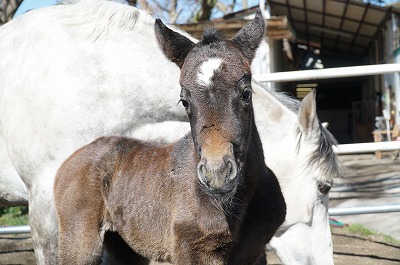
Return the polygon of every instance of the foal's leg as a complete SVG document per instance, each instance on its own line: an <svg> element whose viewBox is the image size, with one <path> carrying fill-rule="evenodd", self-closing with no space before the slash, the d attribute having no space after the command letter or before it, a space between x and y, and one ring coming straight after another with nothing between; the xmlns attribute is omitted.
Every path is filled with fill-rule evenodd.
<svg viewBox="0 0 400 265"><path fill-rule="evenodd" d="M55 185L55 198L59 229L59 239L58 243L59 253L59 264L65 265L76 264L74 265L100 264L102 255L103 245L102 221L104 214L104 204L98 182L80 172L80 168L72 163L70 168L68 164L60 168Z"/></svg>
<svg viewBox="0 0 400 265"><path fill-rule="evenodd" d="M75 216L69 219L60 219L59 240L59 264L64 265L74 264L78 265L101 264L101 260L103 245L98 225L93 225L89 216L82 215L80 221L74 223Z"/></svg>

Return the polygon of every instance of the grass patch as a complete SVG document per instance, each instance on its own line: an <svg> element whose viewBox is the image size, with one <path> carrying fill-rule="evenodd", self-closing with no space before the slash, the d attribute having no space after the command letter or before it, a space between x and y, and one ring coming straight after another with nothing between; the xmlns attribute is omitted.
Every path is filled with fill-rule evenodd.
<svg viewBox="0 0 400 265"><path fill-rule="evenodd" d="M377 233L361 225L357 224L348 224L350 225L345 228L348 232L353 233L360 234L366 236L376 235Z"/></svg>
<svg viewBox="0 0 400 265"><path fill-rule="evenodd" d="M373 236L379 238L384 242L391 245L400 246L400 240L398 240L389 235L386 235L369 229L359 224L349 224L349 226L345 227L345 230L349 232L349 233L358 234L365 236Z"/></svg>
<svg viewBox="0 0 400 265"><path fill-rule="evenodd" d="M400 248L400 240L398 240L396 239L391 236L387 235L383 235L383 238L384 242L392 245L399 246Z"/></svg>
<svg viewBox="0 0 400 265"><path fill-rule="evenodd" d="M0 207L0 226L10 226L27 225L28 223L28 207L26 206L19 206L15 207Z"/></svg>

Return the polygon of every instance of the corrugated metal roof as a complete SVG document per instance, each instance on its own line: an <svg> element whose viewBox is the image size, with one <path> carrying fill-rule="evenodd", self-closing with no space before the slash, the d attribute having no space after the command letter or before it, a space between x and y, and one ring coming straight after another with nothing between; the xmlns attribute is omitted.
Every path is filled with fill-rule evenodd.
<svg viewBox="0 0 400 265"><path fill-rule="evenodd" d="M271 10L271 15L280 15L287 16L292 27L296 34L296 41L311 46L319 48L325 52L329 52L340 53L345 56L361 58L365 55L370 45L377 37L378 31L384 24L392 12L400 13L400 9L395 7L382 7L351 0L268 0Z"/></svg>

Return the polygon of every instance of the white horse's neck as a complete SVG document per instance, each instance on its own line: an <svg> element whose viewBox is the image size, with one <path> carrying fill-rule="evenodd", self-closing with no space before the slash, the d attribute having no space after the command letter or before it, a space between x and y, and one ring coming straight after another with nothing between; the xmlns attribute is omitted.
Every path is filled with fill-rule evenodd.
<svg viewBox="0 0 400 265"><path fill-rule="evenodd" d="M309 222L310 215L304 214L304 208L296 207L296 203L301 203L302 197L295 200L290 199L292 194L298 194L298 189L309 185L313 185L314 180L313 176L304 172L306 170L310 156L315 149L315 145L300 138L298 118L297 114L287 107L274 96L255 84L253 84L254 95L253 100L256 123L261 139L263 139L263 147L266 165L277 175L281 188L286 200L287 208L287 213L286 220L284 225L290 225L299 222ZM311 198L304 197L304 204L307 204Z"/></svg>
<svg viewBox="0 0 400 265"><path fill-rule="evenodd" d="M281 176L287 176L287 172L290 168L283 165L282 163L287 163L288 159L296 156L296 146L297 144L296 137L293 137L296 133L297 115L291 111L270 93L266 92L263 88L255 84L253 84L254 95L253 100L256 124L261 138L263 141L265 160L267 164L279 178L280 184L286 186L286 179L281 179Z"/></svg>

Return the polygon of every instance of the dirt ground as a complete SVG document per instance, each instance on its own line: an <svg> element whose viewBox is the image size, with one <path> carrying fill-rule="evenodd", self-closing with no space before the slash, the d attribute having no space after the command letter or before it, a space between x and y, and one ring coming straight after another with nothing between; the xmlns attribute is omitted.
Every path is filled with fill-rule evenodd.
<svg viewBox="0 0 400 265"><path fill-rule="evenodd" d="M343 179L336 183L330 194L331 207L347 207L373 205L400 204L400 161L387 157L377 161L373 155L353 155L351 156L341 156L341 160L348 169ZM334 260L336 265L391 265L400 264L400 247L386 242L382 235L364 236L348 232L341 228L332 228L334 252ZM36 264L29 234L22 234L17 236L7 235L0 235L0 265L7 264ZM373 230L390 235L400 240L400 213L388 213L386 214L374 214L351 216L336 216L335 219L348 224L361 224ZM268 253L268 264L279 265L279 261L272 253Z"/></svg>
<svg viewBox="0 0 400 265"><path fill-rule="evenodd" d="M30 265L36 264L35 258L32 246L32 242L29 234L22 234L18 235L0 235L0 265L11 264L23 264Z"/></svg>
<svg viewBox="0 0 400 265"><path fill-rule="evenodd" d="M339 228L333 228L332 231L333 235L334 255L334 260L336 265L391 265L400 264L400 247L385 243L380 237L372 236L368 237L349 233ZM0 236L0 265L17 264L32 265L36 264L31 242L29 234L22 234L24 235L12 236ZM275 265L281 264L277 258L272 254L268 252L268 264Z"/></svg>
<svg viewBox="0 0 400 265"><path fill-rule="evenodd" d="M347 168L344 178L336 181L334 186L330 193L330 208L338 207L340 208L366 206L400 205L400 162L399 158L394 159L394 155L387 155L378 161L373 154L365 154L363 155L353 155L339 156L342 162ZM346 223L355 224L360 224L368 228L391 236L400 240L400 212L394 212L390 213L368 214L359 215L335 216L334 218Z"/></svg>

